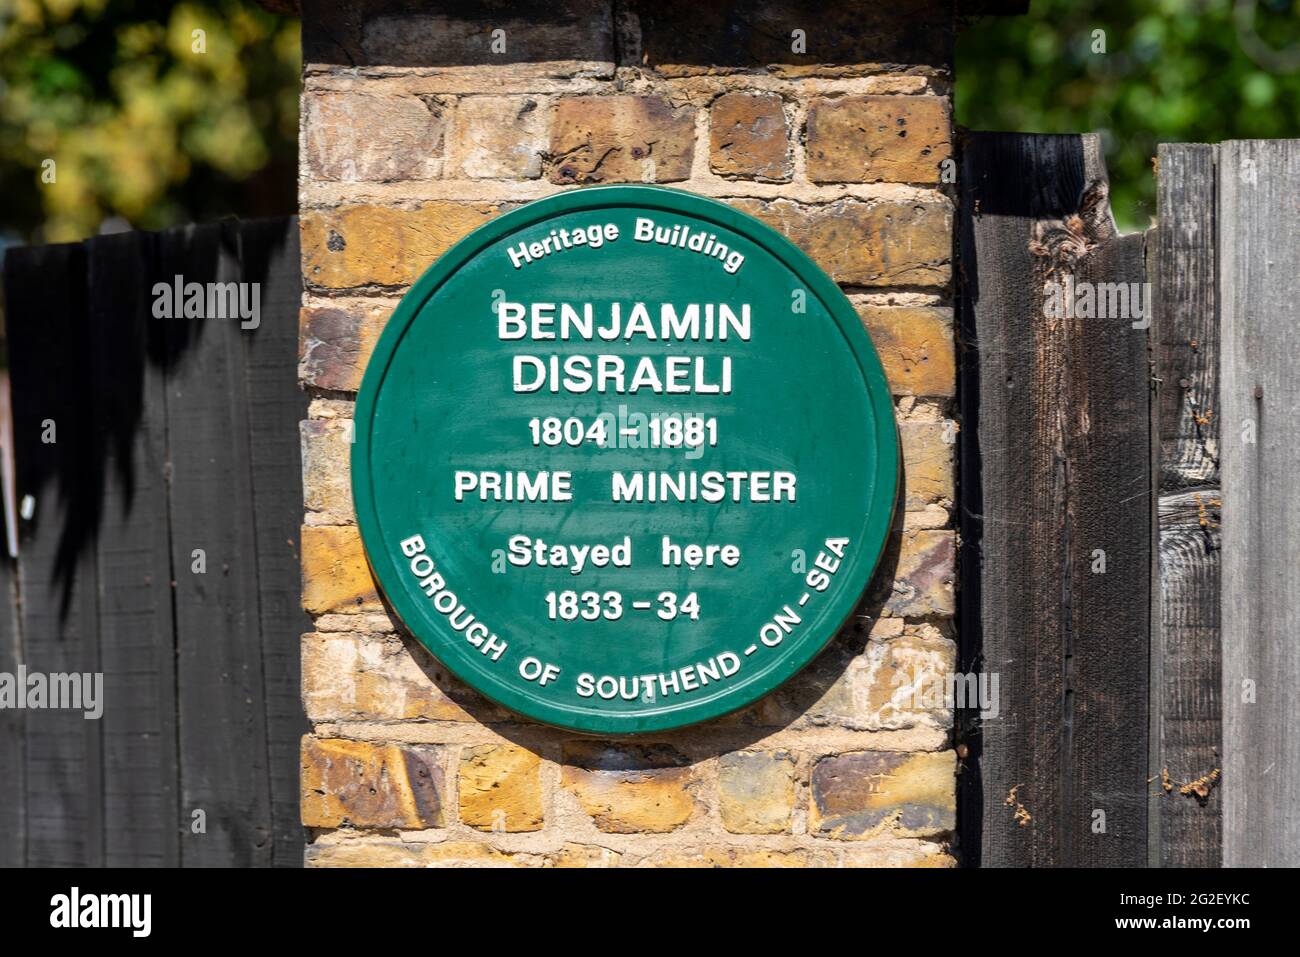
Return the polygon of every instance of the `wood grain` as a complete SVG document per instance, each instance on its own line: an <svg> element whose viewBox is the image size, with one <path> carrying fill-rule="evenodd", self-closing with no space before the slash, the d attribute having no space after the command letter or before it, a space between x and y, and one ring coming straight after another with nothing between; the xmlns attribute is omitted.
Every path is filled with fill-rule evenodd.
<svg viewBox="0 0 1300 957"><path fill-rule="evenodd" d="M264 743L263 679L258 614L257 563L249 454L248 412L241 330L236 319L172 319L168 332L185 337L188 352L168 380L166 409L172 471L170 489L180 735L182 819L189 821L197 810L205 814L206 830L198 832L188 826L182 833L181 858L186 866L259 866L269 863L271 841L267 759ZM204 225L165 233L167 253L187 282L230 282L239 280L237 236L234 225Z"/></svg>
<svg viewBox="0 0 1300 957"><path fill-rule="evenodd" d="M248 407L248 441L254 505L259 627L261 645L269 798L274 839L272 865L300 867L306 838L299 809L299 754L301 737L309 731L301 701L299 636L310 629L311 621L302 608L299 545L302 498L302 472L300 448L286 439L307 416L308 397L288 371L296 368L301 291L298 220L281 218L246 222L240 225L241 274L245 282L259 283L260 325L242 333Z"/></svg>
<svg viewBox="0 0 1300 957"><path fill-rule="evenodd" d="M98 505L91 410L89 349L68 346L88 338L85 249L79 243L11 250L6 253L6 320L11 359L18 499L31 496L34 508L31 520L22 522L18 584L23 665L33 674L94 673L100 671L96 574L93 552L87 548L97 522ZM81 710L44 708L24 712L25 857L28 866L97 866L103 863L102 753L99 722L85 719Z"/></svg>
<svg viewBox="0 0 1300 957"><path fill-rule="evenodd" d="M1151 662L1151 835L1149 861L1153 866L1220 866L1222 797L1212 786L1204 797L1183 789L1221 768L1220 525L1218 374L1219 330L1217 279L1216 146L1161 145L1158 156L1158 219L1151 256L1155 289L1155 316L1158 452L1158 588L1154 596Z"/></svg>
<svg viewBox="0 0 1300 957"><path fill-rule="evenodd" d="M0 622L0 671L103 673L104 714L86 721L81 710L0 711L0 864L76 866L301 865L304 836L298 815L297 745L306 723L299 701L298 638L307 626L299 601L297 538L302 506L298 426L307 404L296 383L297 323L301 283L295 219L102 236L81 244L8 250L4 290L15 402L15 454L18 494L36 502L33 518L22 522L18 567L0 567L0 588L14 593ZM172 285L178 275L186 282L256 282L262 297L258 330L242 329L239 317L167 318L153 315L156 282ZM57 430L57 442L41 441L49 419ZM205 829L191 828L196 809L205 812ZM195 572L195 549L203 549L206 569Z"/></svg>
<svg viewBox="0 0 1300 957"><path fill-rule="evenodd" d="M1232 141L1220 145L1218 176L1222 342L1221 367L1223 519L1222 547L1223 699L1223 853L1225 866L1300 866L1300 628L1300 565L1295 556L1300 537L1300 381L1295 366L1300 350L1300 327L1294 312L1300 297L1300 244L1295 241L1300 220L1300 141Z"/></svg>
<svg viewBox="0 0 1300 957"><path fill-rule="evenodd" d="M176 866L179 862L174 648L167 493L167 459L163 372L149 361L151 336L161 336L164 321L151 318L155 237L141 232L99 237L86 243L90 323L85 347L91 358L92 421L100 483L100 512L93 550L98 579L100 650L107 703L100 724L104 750L105 863L110 866Z"/></svg>
<svg viewBox="0 0 1300 957"><path fill-rule="evenodd" d="M1139 864L1146 859L1146 742L1150 540L1149 380L1146 333L1127 319L1052 318L1044 307L1048 282L1143 282L1144 238L1116 236L1107 200L1106 176L1097 137L972 133L964 140L959 243L962 374L962 637L964 666L1001 674L1001 716L962 729L972 753L962 776L962 841L968 864L1074 866Z"/></svg>
<svg viewBox="0 0 1300 957"><path fill-rule="evenodd" d="M0 867L20 867L25 859L24 713L17 709L0 709ZM17 564L6 551L0 558L0 673L15 674L22 655L18 615ZM12 424L8 375L0 374L0 446L0 455L6 456L4 480L9 482L8 468L12 467L12 434L8 426ZM17 537L17 508L10 509L6 503L5 516L6 532L15 545Z"/></svg>

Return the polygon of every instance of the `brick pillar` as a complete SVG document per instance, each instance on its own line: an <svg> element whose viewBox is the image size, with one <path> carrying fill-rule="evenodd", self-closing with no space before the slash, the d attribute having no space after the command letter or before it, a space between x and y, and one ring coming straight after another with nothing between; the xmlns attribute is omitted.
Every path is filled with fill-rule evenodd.
<svg viewBox="0 0 1300 957"><path fill-rule="evenodd" d="M698 1L449 4L412 14L413 5L372 0L349 4L305 2L300 198L304 280L300 377L313 400L302 429L304 474L303 601L316 625L302 640L304 701L314 732L303 741L303 820L316 831L306 859L310 865L950 865L956 774L951 711L905 695L917 680L940 680L955 668L954 391L950 81L951 3L906 0L886 5L767 0L725 15ZM894 540L865 609L808 669L754 707L707 724L633 741L591 739L522 721L460 684L388 618L371 582L355 525L348 479L349 430L356 390L377 335L407 286L456 240L501 211L573 186L614 182L661 182L732 203L790 236L844 287L880 353L895 397L905 465L905 489Z"/></svg>

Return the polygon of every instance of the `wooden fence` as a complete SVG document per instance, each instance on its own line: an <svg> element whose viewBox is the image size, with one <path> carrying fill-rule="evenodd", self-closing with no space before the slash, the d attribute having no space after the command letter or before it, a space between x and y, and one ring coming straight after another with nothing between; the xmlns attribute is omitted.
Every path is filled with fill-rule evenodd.
<svg viewBox="0 0 1300 957"><path fill-rule="evenodd" d="M0 673L103 673L103 717L88 721L78 709L0 709L0 865L300 865L304 840L298 813L297 748L306 724L299 700L298 635L304 630L297 551L302 496L297 430L307 404L295 381L300 274L296 218L103 236L80 244L8 249L5 259L5 311L12 383L16 500L20 502L18 562L0 562ZM179 275L185 283L258 283L260 308L256 329L251 318L156 318L156 283L173 285Z"/></svg>
<svg viewBox="0 0 1300 957"><path fill-rule="evenodd" d="M1286 307L1300 300L1300 144L1294 141L1162 146L1158 155L1159 224L1144 234L1117 235L1109 209L1107 180L1097 137L973 133L963 143L959 252L962 355L962 658L967 669L1000 673L1001 715L984 721L967 711L959 730L968 755L961 780L962 849L967 863L996 865L1295 865L1300 862L1300 644L1294 639L1300 617L1300 515L1293 505L1300 482L1300 388L1291 365L1300 354L1300 326Z"/></svg>
<svg viewBox="0 0 1300 957"><path fill-rule="evenodd" d="M960 715L960 854L971 865L1298 865L1300 857L1300 562L1300 383L1292 367L1300 352L1300 204L1300 142L1162 146L1158 158L1158 225L1142 234L1118 235L1109 211L1107 176L1096 137L976 133L963 138L958 247L961 348L961 653L963 670L999 673L999 716ZM103 673L106 705L99 721L74 710L0 709L0 864L299 864L297 742L305 727L298 692L300 470L297 431L307 401L295 386L299 269L296 224L291 219L102 237L83 244L11 250L4 261L20 557L0 566L0 672ZM243 330L239 319L154 319L154 285L179 275L187 282L259 282L260 325Z"/></svg>
<svg viewBox="0 0 1300 957"><path fill-rule="evenodd" d="M1220 390L1223 494L1222 575L1224 802L1223 811L1223 858L1228 866L1300 866L1300 508L1300 379L1296 372L1300 342L1300 140L1231 142L1220 145L1217 157L1221 317Z"/></svg>

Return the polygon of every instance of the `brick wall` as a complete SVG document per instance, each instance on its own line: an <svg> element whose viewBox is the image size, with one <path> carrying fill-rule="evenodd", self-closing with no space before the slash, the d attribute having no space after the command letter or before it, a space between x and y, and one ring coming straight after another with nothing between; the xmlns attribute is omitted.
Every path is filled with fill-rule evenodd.
<svg viewBox="0 0 1300 957"><path fill-rule="evenodd" d="M370 0L354 4L305 3L300 199L304 279L300 378L314 400L302 429L305 512L302 542L303 602L316 624L302 639L304 704L314 729L302 747L303 821L314 830L308 864L595 866L678 865L950 865L957 764L948 709L914 707L907 687L954 669L954 343L950 301L953 206L941 163L951 152L949 4L906 0L890 5L760 1L726 17L705 3L564 2L421 5ZM519 720L456 681L388 617L370 578L355 524L348 480L349 430L356 390L377 335L408 285L453 242L505 209L573 186L614 182L660 182L726 201L783 231L843 286L880 352L895 398L906 468L896 533L861 612L808 670L745 711L697 727L635 740L592 739ZM794 30L804 31L807 54L790 49Z"/></svg>

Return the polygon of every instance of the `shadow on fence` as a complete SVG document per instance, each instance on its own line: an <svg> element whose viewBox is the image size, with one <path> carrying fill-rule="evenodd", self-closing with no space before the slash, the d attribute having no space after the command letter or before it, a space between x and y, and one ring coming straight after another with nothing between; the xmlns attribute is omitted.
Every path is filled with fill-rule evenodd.
<svg viewBox="0 0 1300 957"><path fill-rule="evenodd" d="M16 498L20 503L18 563L3 562L3 584L10 598L0 620L0 671L27 677L87 674L86 695L102 674L102 716L88 721L82 709L40 707L29 686L23 707L0 711L0 865L300 865L301 861L296 754L306 724L299 701L298 637L308 623L300 608L297 551L301 506L298 424L307 408L295 378L300 277L296 218L101 236L81 244L9 249L5 259L6 320L12 381ZM214 315L206 295L201 316L159 318L162 286L174 289L178 276L183 284L235 283L248 303L256 282L257 324L236 314Z"/></svg>

